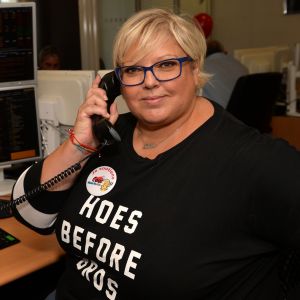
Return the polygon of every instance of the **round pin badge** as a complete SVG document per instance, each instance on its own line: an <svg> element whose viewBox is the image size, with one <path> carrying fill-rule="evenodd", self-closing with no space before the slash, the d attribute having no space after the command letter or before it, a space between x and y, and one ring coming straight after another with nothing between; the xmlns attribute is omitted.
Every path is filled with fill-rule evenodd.
<svg viewBox="0 0 300 300"><path fill-rule="evenodd" d="M91 172L87 179L86 183L86 187L90 194L94 195L95 196L100 196L104 195L108 193L112 190L115 185L117 180L117 176L115 170L112 168L108 166L100 166L102 167L98 167Z"/></svg>

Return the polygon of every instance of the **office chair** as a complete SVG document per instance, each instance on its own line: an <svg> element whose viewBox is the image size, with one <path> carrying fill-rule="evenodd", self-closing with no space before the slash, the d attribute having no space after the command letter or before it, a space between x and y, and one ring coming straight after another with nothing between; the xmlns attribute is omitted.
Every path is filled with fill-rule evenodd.
<svg viewBox="0 0 300 300"><path fill-rule="evenodd" d="M271 122L274 106L279 97L281 89L282 73L276 72L263 73L251 74L240 77L236 83L228 103L227 110L236 117L248 125L258 129L261 133L271 133L272 129L271 126Z"/></svg>

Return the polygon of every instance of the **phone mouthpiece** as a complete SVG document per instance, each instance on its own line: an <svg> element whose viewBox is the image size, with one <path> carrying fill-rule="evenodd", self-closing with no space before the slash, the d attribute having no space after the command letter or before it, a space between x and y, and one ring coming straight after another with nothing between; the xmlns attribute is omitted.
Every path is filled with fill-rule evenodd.
<svg viewBox="0 0 300 300"><path fill-rule="evenodd" d="M100 148L103 145L110 145L116 142L120 142L121 138L117 131L116 131L111 123L106 119L96 115L92 116L93 127L93 131L94 135L98 140L100 144Z"/></svg>

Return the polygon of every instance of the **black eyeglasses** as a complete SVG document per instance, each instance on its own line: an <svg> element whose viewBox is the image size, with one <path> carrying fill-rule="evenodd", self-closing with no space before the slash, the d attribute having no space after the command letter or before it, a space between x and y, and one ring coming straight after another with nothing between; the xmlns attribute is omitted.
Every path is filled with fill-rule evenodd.
<svg viewBox="0 0 300 300"><path fill-rule="evenodd" d="M194 60L189 57L182 57L180 58L175 58L163 60L156 63L151 66L147 67L143 66L130 66L116 67L115 72L122 85L127 86L134 86L139 85L143 83L145 79L147 70L151 72L158 81L168 81L173 80L181 76L182 70L182 64L187 61L190 62Z"/></svg>

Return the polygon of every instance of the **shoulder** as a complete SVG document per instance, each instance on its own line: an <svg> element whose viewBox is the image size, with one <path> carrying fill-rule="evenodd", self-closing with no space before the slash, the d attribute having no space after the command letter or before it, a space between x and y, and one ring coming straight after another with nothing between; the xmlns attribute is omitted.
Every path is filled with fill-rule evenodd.
<svg viewBox="0 0 300 300"><path fill-rule="evenodd" d="M214 105L214 116L211 118L214 125L214 132L210 132L217 137L218 144L226 145L231 151L235 151L240 154L249 154L260 158L264 157L266 159L272 156L279 156L286 152L294 153L294 155L299 156L299 152L285 141L281 139L275 138L268 134L262 134L256 129L247 125L235 117L217 103L213 101L209 101Z"/></svg>
<svg viewBox="0 0 300 300"><path fill-rule="evenodd" d="M227 54L220 52L216 53L214 53L206 57L204 63L212 63L222 60L226 60L227 58Z"/></svg>

